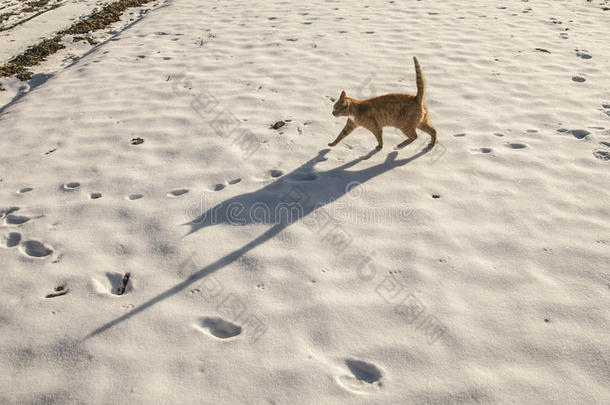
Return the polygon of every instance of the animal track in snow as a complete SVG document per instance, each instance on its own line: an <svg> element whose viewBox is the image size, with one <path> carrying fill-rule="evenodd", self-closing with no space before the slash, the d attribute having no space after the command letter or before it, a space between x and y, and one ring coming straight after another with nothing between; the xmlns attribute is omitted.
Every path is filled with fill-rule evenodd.
<svg viewBox="0 0 610 405"><path fill-rule="evenodd" d="M41 242L34 240L29 240L22 243L21 246L22 250L26 255L31 257L40 258L48 256L53 252L52 248L46 246Z"/></svg>
<svg viewBox="0 0 610 405"><path fill-rule="evenodd" d="M346 389L357 392L371 393L373 392L382 386L382 373L374 364L358 360L348 359L344 361L352 375L344 375L339 377L339 381Z"/></svg>
<svg viewBox="0 0 610 405"><path fill-rule="evenodd" d="M241 182L242 179L240 178L234 178L236 179L232 179L228 181L229 186L230 185L233 185L238 183Z"/></svg>
<svg viewBox="0 0 610 405"><path fill-rule="evenodd" d="M493 152L493 148L483 147L482 148L472 149L473 152L479 152L483 154L487 154Z"/></svg>
<svg viewBox="0 0 610 405"><path fill-rule="evenodd" d="M66 191L69 192L77 190L80 186L80 183L76 182L71 182L62 185L61 188L62 191Z"/></svg>
<svg viewBox="0 0 610 405"><path fill-rule="evenodd" d="M31 187L26 187L19 189L17 192L17 194L23 194L31 191L34 189Z"/></svg>
<svg viewBox="0 0 610 405"><path fill-rule="evenodd" d="M557 132L562 133L567 133L572 135L578 139L582 139L588 136L591 133L588 131L583 129L569 130L565 128L561 128L557 129Z"/></svg>
<svg viewBox="0 0 610 405"><path fill-rule="evenodd" d="M6 224L11 225L19 225L29 221L31 218L24 216L10 214L6 216L6 221L5 219Z"/></svg>
<svg viewBox="0 0 610 405"><path fill-rule="evenodd" d="M268 171L269 176L273 177L271 178L276 178L281 176L283 175L283 171L281 170L273 169Z"/></svg>
<svg viewBox="0 0 610 405"><path fill-rule="evenodd" d="M166 195L169 197L178 197L185 194L189 192L189 189L176 189L169 191Z"/></svg>
<svg viewBox="0 0 610 405"><path fill-rule="evenodd" d="M580 83L584 82L587 80L584 77L580 76L573 76L572 79L572 81Z"/></svg>
<svg viewBox="0 0 610 405"><path fill-rule="evenodd" d="M110 294L116 296L122 296L133 290L133 286L131 274L128 272L124 274L116 272L107 272L105 279L92 278L92 281L95 291L101 294Z"/></svg>
<svg viewBox="0 0 610 405"><path fill-rule="evenodd" d="M199 320L199 327L204 330L208 333L217 338L222 339L226 339L234 337L238 335L242 332L241 326L237 325L218 317L206 317Z"/></svg>
<svg viewBox="0 0 610 405"><path fill-rule="evenodd" d="M218 191L222 190L227 186L224 184L219 183L212 186L211 185L211 190L214 191Z"/></svg>
<svg viewBox="0 0 610 405"><path fill-rule="evenodd" d="M305 182L312 181L317 179L317 175L307 172L297 172L292 174L287 177L288 180L294 182Z"/></svg>
<svg viewBox="0 0 610 405"><path fill-rule="evenodd" d="M346 364L350 370L358 380L371 384L380 380L382 375L379 369L375 365L363 361L347 359Z"/></svg>
<svg viewBox="0 0 610 405"><path fill-rule="evenodd" d="M54 288L54 292L51 293L46 295L45 298L53 298L61 296L66 294L70 291L69 290L66 285L60 285Z"/></svg>
<svg viewBox="0 0 610 405"><path fill-rule="evenodd" d="M578 139L582 139L589 135L590 133L589 131L580 129L575 129L577 130L572 130L568 131L568 132Z"/></svg>
<svg viewBox="0 0 610 405"><path fill-rule="evenodd" d="M0 247L8 248L12 248L16 246L20 243L21 239L21 234L17 232L9 232L9 233L1 236L0 239Z"/></svg>
<svg viewBox="0 0 610 405"><path fill-rule="evenodd" d="M527 147L527 145L519 143L509 143L505 145L505 146L512 149L523 149Z"/></svg>
<svg viewBox="0 0 610 405"><path fill-rule="evenodd" d="M12 213L17 211L21 208L17 207L16 207L12 206L14 207L3 208L5 209L0 209L0 219L3 218L5 218Z"/></svg>
<svg viewBox="0 0 610 405"><path fill-rule="evenodd" d="M127 199L133 201L133 200L137 200L143 198L143 195L141 194L131 194L126 197Z"/></svg>
<svg viewBox="0 0 610 405"><path fill-rule="evenodd" d="M96 192L89 194L89 198L93 200L94 199L98 199L102 197L102 194L97 192Z"/></svg>
<svg viewBox="0 0 610 405"><path fill-rule="evenodd" d="M575 49L576 53L576 56L583 59L591 59L592 57L593 56L587 53L588 52L587 50L583 50Z"/></svg>
<svg viewBox="0 0 610 405"><path fill-rule="evenodd" d="M610 152L601 150L597 150L593 152L593 154L596 158L601 160L608 161L610 160Z"/></svg>
<svg viewBox="0 0 610 405"><path fill-rule="evenodd" d="M107 273L108 280L110 281L112 287L110 292L115 295L123 295L130 290L130 283L129 283L131 275L128 271L127 273L123 274L115 273Z"/></svg>

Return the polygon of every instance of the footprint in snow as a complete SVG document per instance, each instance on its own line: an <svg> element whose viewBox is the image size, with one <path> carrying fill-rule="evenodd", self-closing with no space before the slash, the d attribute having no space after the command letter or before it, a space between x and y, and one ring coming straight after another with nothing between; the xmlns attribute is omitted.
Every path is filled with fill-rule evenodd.
<svg viewBox="0 0 610 405"><path fill-rule="evenodd" d="M5 221L7 225L20 225L24 223L29 221L31 218L26 216L10 214L8 216L7 214Z"/></svg>
<svg viewBox="0 0 610 405"><path fill-rule="evenodd" d="M10 233L0 236L0 247L7 248L12 248L16 246L20 243L21 239L21 234L18 232L10 232Z"/></svg>
<svg viewBox="0 0 610 405"><path fill-rule="evenodd" d="M277 169L272 169L267 171L261 176L257 176L253 177L253 180L260 182L266 182L270 180L271 179L276 179L284 175L284 171Z"/></svg>
<svg viewBox="0 0 610 405"><path fill-rule="evenodd" d="M378 367L371 363L359 360L351 359L346 359L345 363L351 374L347 374L343 375L338 378L340 385L349 390L362 393L371 393L379 390L382 386L382 373Z"/></svg>
<svg viewBox="0 0 610 405"><path fill-rule="evenodd" d="M131 274L128 272L124 274L116 272L108 272L104 275L107 277L100 279L96 278L92 278L92 283L94 288L97 293L107 295L122 296L133 290Z"/></svg>
<svg viewBox="0 0 610 405"><path fill-rule="evenodd" d="M53 249L43 244L42 242L34 240L29 240L22 243L20 247L23 253L30 257L39 258L46 257L53 253Z"/></svg>
<svg viewBox="0 0 610 405"><path fill-rule="evenodd" d="M602 150L597 150L593 152L593 155L598 159L606 161L610 161L610 152Z"/></svg>
<svg viewBox="0 0 610 405"><path fill-rule="evenodd" d="M33 190L33 188L31 187L26 187L19 189L17 192L17 194L24 194Z"/></svg>
<svg viewBox="0 0 610 405"><path fill-rule="evenodd" d="M13 214L21 209L18 207L8 207L10 208L0 209L0 219L4 219L4 225L20 225L27 222L33 218L23 215L19 215Z"/></svg>
<svg viewBox="0 0 610 405"><path fill-rule="evenodd" d="M527 147L527 145L519 143L509 143L505 145L505 146L512 149L523 149Z"/></svg>
<svg viewBox="0 0 610 405"><path fill-rule="evenodd" d="M177 190L172 190L167 193L167 197L178 197L183 195L189 192L189 189L175 189Z"/></svg>
<svg viewBox="0 0 610 405"><path fill-rule="evenodd" d="M219 339L228 339L234 337L242 333L242 327L238 325L231 322L225 320L219 317L205 317L200 319L197 325L199 329L201 329L207 333Z"/></svg>
<svg viewBox="0 0 610 405"><path fill-rule="evenodd" d="M63 191L70 192L77 190L80 186L80 183L76 182L71 182L69 183L64 184L59 188Z"/></svg>
<svg viewBox="0 0 610 405"><path fill-rule="evenodd" d="M309 172L295 172L286 177L289 182L306 182L313 181L317 179L317 175L313 173Z"/></svg>
<svg viewBox="0 0 610 405"><path fill-rule="evenodd" d="M589 131L582 129L569 130L565 128L561 128L557 129L558 134L559 133L567 133L572 135L578 139L582 139L588 136L590 133Z"/></svg>
<svg viewBox="0 0 610 405"><path fill-rule="evenodd" d="M592 55L588 54L586 50L580 50L576 49L576 56L583 59L591 59L592 57Z"/></svg>
<svg viewBox="0 0 610 405"><path fill-rule="evenodd" d="M483 154L487 154L493 152L493 148L483 147L482 148L472 149L472 152L478 152Z"/></svg>
<svg viewBox="0 0 610 405"><path fill-rule="evenodd" d="M141 194L131 194L126 197L127 199L133 201L133 200L137 200L143 198L143 195Z"/></svg>
<svg viewBox="0 0 610 405"><path fill-rule="evenodd" d="M17 211L21 208L17 207L12 206L14 207L3 208L5 209L0 209L0 218L5 218L12 213Z"/></svg>
<svg viewBox="0 0 610 405"><path fill-rule="evenodd" d="M59 297L65 295L69 292L69 290L65 284L64 284L56 286L53 290L53 292L46 295L45 298L49 299L50 298L54 298Z"/></svg>
<svg viewBox="0 0 610 405"><path fill-rule="evenodd" d="M572 130L568 131L568 132L578 139L582 139L588 136L590 133L589 131L581 129L575 129L577 130Z"/></svg>

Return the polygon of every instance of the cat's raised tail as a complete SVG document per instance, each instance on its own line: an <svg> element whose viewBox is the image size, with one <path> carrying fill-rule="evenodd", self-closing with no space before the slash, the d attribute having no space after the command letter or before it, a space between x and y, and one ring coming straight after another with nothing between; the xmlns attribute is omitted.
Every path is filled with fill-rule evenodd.
<svg viewBox="0 0 610 405"><path fill-rule="evenodd" d="M417 57L413 56L414 65L415 65L416 78L417 90L416 99L419 104L423 107L425 95L425 88L426 86L425 79L422 72L421 67L419 63Z"/></svg>

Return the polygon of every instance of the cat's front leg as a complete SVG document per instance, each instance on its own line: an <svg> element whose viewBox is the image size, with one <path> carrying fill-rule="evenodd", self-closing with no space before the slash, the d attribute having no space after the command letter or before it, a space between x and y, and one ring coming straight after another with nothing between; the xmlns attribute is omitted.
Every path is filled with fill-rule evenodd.
<svg viewBox="0 0 610 405"><path fill-rule="evenodd" d="M372 131L375 137L378 142L378 144L375 149L378 151L382 149L383 147L383 128L381 127L377 127L372 130Z"/></svg>
<svg viewBox="0 0 610 405"><path fill-rule="evenodd" d="M348 119L346 125L334 141L328 144L328 146L334 146L338 144L341 140L348 136L351 132L359 126L351 119Z"/></svg>

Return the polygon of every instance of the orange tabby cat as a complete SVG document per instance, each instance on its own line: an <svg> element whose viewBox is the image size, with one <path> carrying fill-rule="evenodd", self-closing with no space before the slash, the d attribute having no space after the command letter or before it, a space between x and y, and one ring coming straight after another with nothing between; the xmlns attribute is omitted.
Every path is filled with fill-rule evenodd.
<svg viewBox="0 0 610 405"><path fill-rule="evenodd" d="M417 95L399 94L389 94L364 100L358 100L347 97L343 90L339 99L333 106L333 115L337 117L342 116L349 116L345 126L338 136L329 146L334 146L351 133L354 129L361 126L372 132L377 139L378 145L375 149L380 150L383 146L382 131L385 126L395 127L402 131L408 139L398 145L397 148L402 148L414 141L417 137L416 127L432 136L427 148L432 148L436 142L436 131L430 122L427 108L424 104L425 90L425 81L417 58L413 57L415 67L417 87Z"/></svg>

